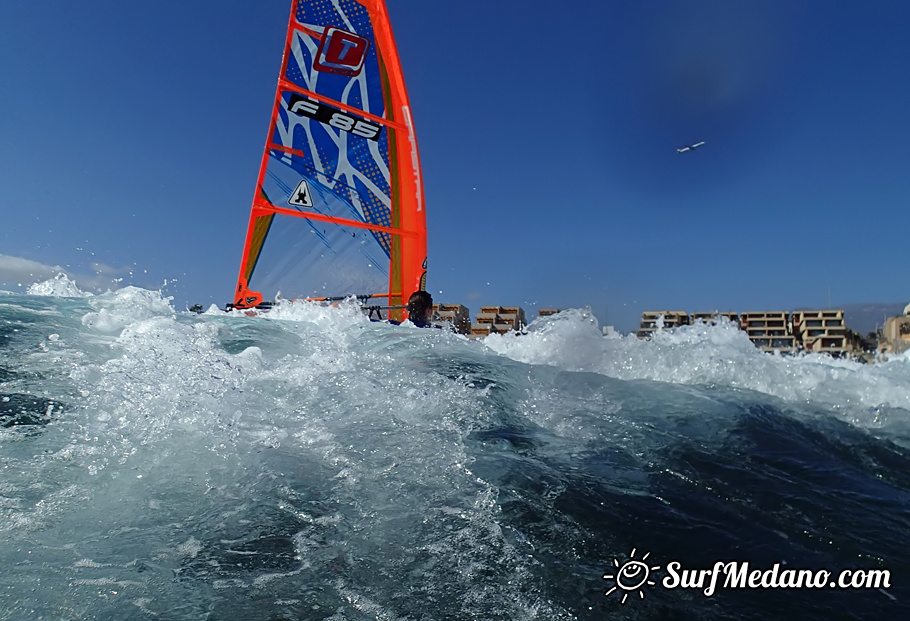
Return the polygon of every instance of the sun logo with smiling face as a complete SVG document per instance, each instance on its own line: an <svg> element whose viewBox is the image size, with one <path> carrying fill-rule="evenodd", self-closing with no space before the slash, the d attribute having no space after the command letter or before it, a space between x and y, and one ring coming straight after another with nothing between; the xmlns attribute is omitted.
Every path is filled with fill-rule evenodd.
<svg viewBox="0 0 910 621"><path fill-rule="evenodd" d="M644 592L640 589L647 584L652 586L657 584L649 579L651 571L660 570L659 566L650 567L644 562L651 553L645 553L640 560L634 559L637 550L633 548L628 559L621 566L617 559L613 558L613 563L617 570L616 574L604 574L603 580L615 580L615 585L605 592L605 596L609 596L613 592L619 590L624 592L620 603L624 605L630 593L637 591L641 599L645 597Z"/></svg>

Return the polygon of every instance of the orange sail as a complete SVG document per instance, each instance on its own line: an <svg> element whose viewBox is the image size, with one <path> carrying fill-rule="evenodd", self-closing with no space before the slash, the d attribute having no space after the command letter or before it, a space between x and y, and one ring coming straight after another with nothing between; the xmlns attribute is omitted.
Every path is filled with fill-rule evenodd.
<svg viewBox="0 0 910 621"><path fill-rule="evenodd" d="M426 286L426 224L423 189L414 124L392 30L383 0L293 0L282 65L269 130L252 205L233 306L247 309L279 294L286 299L338 298L351 296L387 299L389 306L404 305L412 292Z"/></svg>

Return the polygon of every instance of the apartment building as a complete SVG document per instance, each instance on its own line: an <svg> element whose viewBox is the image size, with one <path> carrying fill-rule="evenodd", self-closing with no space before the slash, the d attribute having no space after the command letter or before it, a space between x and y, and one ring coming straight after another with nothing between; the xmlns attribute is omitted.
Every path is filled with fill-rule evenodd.
<svg viewBox="0 0 910 621"><path fill-rule="evenodd" d="M700 312L689 315L679 311L645 311L637 334L638 338L649 338L656 329L658 317L663 316L664 329L702 321L706 323L717 322L721 317L725 317L739 326L758 349L767 352L791 353L799 351L819 352L837 356L854 353L854 346L847 336L843 310L825 310L821 311L754 311L738 313ZM910 317L907 317L907 341L910 348Z"/></svg>
<svg viewBox="0 0 910 621"><path fill-rule="evenodd" d="M847 331L844 321L844 314L842 310L822 310L818 311L797 311L792 314L792 329L804 351L823 353L828 353L834 356L840 356L853 351L852 347L847 338Z"/></svg>
<svg viewBox="0 0 910 621"><path fill-rule="evenodd" d="M882 335L882 339L879 347L879 351L884 354L898 354L907 351L910 347L910 306L909 304L903 316L891 317L886 320Z"/></svg>
<svg viewBox="0 0 910 621"><path fill-rule="evenodd" d="M668 329L690 324L690 319L688 313L681 311L647 311L643 313L639 329L636 334L638 338L647 339L660 327L664 329Z"/></svg>
<svg viewBox="0 0 910 621"><path fill-rule="evenodd" d="M452 323L457 333L464 334L470 334L471 328L470 314L468 308L459 304L434 304L433 309L440 320L446 321Z"/></svg>
<svg viewBox="0 0 910 621"><path fill-rule="evenodd" d="M716 324L721 320L725 318L735 325L740 326L740 318L738 313L713 311L714 312L703 312L693 313L689 315L691 323L694 324L700 321L704 323L712 324Z"/></svg>
<svg viewBox="0 0 910 621"><path fill-rule="evenodd" d="M470 325L470 337L480 337L491 334L503 334L513 331L522 331L526 325L525 313L522 307L482 306L480 312L475 315L475 322Z"/></svg>
<svg viewBox="0 0 910 621"><path fill-rule="evenodd" d="M792 325L788 311L741 312L741 326L755 346L761 350L767 352L777 351L783 353L791 353L797 350L797 343L792 331Z"/></svg>

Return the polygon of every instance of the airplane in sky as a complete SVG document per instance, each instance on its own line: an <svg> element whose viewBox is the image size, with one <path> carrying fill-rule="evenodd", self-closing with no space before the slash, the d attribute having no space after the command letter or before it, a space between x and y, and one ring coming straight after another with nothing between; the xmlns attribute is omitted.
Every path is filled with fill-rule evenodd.
<svg viewBox="0 0 910 621"><path fill-rule="evenodd" d="M688 151L693 150L705 144L705 142L703 141L690 145L684 146L683 148L679 148L677 149L677 153L682 153Z"/></svg>

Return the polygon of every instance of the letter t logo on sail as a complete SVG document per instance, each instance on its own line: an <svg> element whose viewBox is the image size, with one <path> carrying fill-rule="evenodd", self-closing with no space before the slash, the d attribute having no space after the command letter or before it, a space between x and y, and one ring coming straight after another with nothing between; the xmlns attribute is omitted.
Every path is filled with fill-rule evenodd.
<svg viewBox="0 0 910 621"><path fill-rule="evenodd" d="M313 64L315 70L350 76L358 75L362 69L369 44L369 40L349 32L332 27L326 27L323 34L318 52Z"/></svg>

